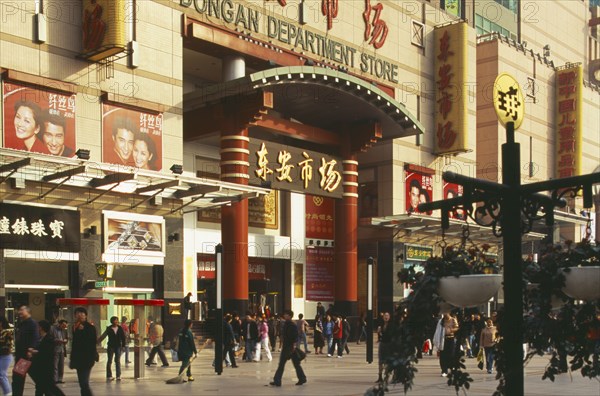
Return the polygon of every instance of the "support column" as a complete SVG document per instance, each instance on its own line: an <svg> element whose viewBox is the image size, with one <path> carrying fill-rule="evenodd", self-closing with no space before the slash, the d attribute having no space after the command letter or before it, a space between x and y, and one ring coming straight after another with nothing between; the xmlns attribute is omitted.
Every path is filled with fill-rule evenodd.
<svg viewBox="0 0 600 396"><path fill-rule="evenodd" d="M221 207L221 237L223 248L223 306L224 312L236 311L243 315L247 309L249 288L248 279L248 200L244 199ZM249 141L247 128L234 135L221 135L221 180L246 185L248 184L249 151L248 147Z"/></svg>
<svg viewBox="0 0 600 396"><path fill-rule="evenodd" d="M347 160L342 161L343 169L342 176L343 198L336 201L335 224L335 247L336 251L335 272L336 279L335 284L335 308L337 312L349 316L356 316L358 308L358 288L357 277L358 265L357 261L358 197L358 163L354 154L347 156Z"/></svg>
<svg viewBox="0 0 600 396"><path fill-rule="evenodd" d="M248 308L249 281L248 276L248 200L244 199L226 206L222 206L221 213L221 239L223 247L223 272L222 283L224 312L236 311L242 316ZM221 180L244 185L248 185L249 177L248 173L249 163L249 144L248 129L240 128L233 119L229 130L223 131L221 135ZM245 62L242 56L229 56L223 59L223 79L227 81L245 76ZM235 112L230 116L235 119Z"/></svg>

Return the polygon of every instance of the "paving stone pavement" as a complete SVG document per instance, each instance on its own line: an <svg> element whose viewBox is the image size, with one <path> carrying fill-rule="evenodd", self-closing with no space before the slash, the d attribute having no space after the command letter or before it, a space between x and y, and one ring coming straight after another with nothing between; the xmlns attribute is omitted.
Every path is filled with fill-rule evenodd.
<svg viewBox="0 0 600 396"><path fill-rule="evenodd" d="M311 353L302 364L309 382L302 386L294 386L297 381L291 361L286 365L282 387L271 387L267 384L272 380L279 358L279 352L273 352L273 362L264 360L258 363L239 362L239 369L225 368L222 375L215 374L211 364L215 352L208 348L201 351L191 369L196 381L173 385L165 384L166 380L177 375L180 363L171 363L170 367L164 368L153 366L146 369L146 378L138 380L133 379L133 365L123 366L123 380L107 382L105 378L106 355L101 355L101 361L93 368L91 385L95 396L114 395L162 395L225 395L240 396L259 395L263 396L278 395L302 395L306 396L331 395L355 396L363 395L368 388L374 385L377 375L377 363L367 364L365 360L366 344L350 344L351 353L339 359ZM554 383L548 380L542 381L541 376L548 358L536 357L526 368L525 395L545 395L600 396L600 381L583 378L579 372L559 375ZM419 362L416 384L407 396L422 396L455 395L455 391L446 385L446 380L440 376L438 358L427 356ZM477 369L475 359L467 359L467 366L474 380L467 395L478 396L491 395L498 384L493 375ZM80 395L75 372L66 368L65 378L66 384L60 385L67 396ZM400 395L404 394L402 386L389 385L390 395ZM34 395L33 384L29 378L24 395Z"/></svg>

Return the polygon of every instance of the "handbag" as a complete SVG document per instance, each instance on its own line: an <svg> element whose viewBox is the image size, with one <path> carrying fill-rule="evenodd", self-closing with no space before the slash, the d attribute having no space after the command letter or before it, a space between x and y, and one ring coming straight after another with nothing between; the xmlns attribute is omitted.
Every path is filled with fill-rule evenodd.
<svg viewBox="0 0 600 396"><path fill-rule="evenodd" d="M176 350L172 349L171 350L171 357L173 362L179 362L178 353Z"/></svg>
<svg viewBox="0 0 600 396"><path fill-rule="evenodd" d="M13 370L14 373L19 375L23 377L26 377L27 373L30 368L32 364L33 363L29 360L22 358L20 358L15 364Z"/></svg>
<svg viewBox="0 0 600 396"><path fill-rule="evenodd" d="M305 359L306 358L306 354L305 352L298 348L297 347L294 351L294 354L299 361L301 361Z"/></svg>
<svg viewBox="0 0 600 396"><path fill-rule="evenodd" d="M485 354L484 348L482 347L480 347L477 357L478 367L482 371L484 367L484 363L486 359Z"/></svg>

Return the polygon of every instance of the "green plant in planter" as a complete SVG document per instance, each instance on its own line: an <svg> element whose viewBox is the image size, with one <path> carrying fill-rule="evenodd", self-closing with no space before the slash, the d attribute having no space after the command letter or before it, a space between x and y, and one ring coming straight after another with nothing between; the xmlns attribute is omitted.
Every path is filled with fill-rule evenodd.
<svg viewBox="0 0 600 396"><path fill-rule="evenodd" d="M439 313L439 304L441 300L437 293L440 278L451 276L498 273L499 268L495 259L488 255L490 245L483 245L481 249L474 247L465 250L464 241L460 246L443 247L443 257L432 257L425 262L423 272L416 272L413 267L404 269L398 273L398 282L411 284L412 293L401 302L393 319L395 321L392 342L387 355L384 381L377 386L368 390L366 395L383 395L387 389L387 384L402 384L405 392L412 388L417 371L418 353L429 334L433 334L437 322L435 318ZM462 352L456 354L447 378L448 386L453 386L457 392L461 389L469 389L473 380L465 369L465 361Z"/></svg>
<svg viewBox="0 0 600 396"><path fill-rule="evenodd" d="M538 263L533 263L531 259L524 262L524 274L527 279L538 284L536 288L525 288L524 293L524 306L527 313L524 322L525 338L529 350L525 358L526 362L536 355L543 356L547 350L553 350L542 378L554 380L556 375L568 370L573 371L581 370L583 376L591 378L600 378L600 300L578 304L563 294L562 290L565 285L565 273L575 267L600 266L600 244L592 245L587 238L576 244L568 240L564 247L557 245L547 247L541 255ZM550 302L552 296L561 296L567 303L558 310L553 310Z"/></svg>

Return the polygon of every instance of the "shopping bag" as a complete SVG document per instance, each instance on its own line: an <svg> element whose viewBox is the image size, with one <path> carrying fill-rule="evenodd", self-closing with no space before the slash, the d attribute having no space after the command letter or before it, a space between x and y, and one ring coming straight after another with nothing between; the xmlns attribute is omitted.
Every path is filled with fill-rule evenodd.
<svg viewBox="0 0 600 396"><path fill-rule="evenodd" d="M179 362L178 353L176 350L172 349L171 350L171 357L173 362Z"/></svg>
<svg viewBox="0 0 600 396"><path fill-rule="evenodd" d="M32 362L29 360L22 358L20 358L14 366L13 371L16 374L21 375L19 376L25 377L27 373L31 366Z"/></svg>
<svg viewBox="0 0 600 396"><path fill-rule="evenodd" d="M301 361L305 359L306 357L306 353L300 349L298 348L296 348L293 353L294 353L298 360Z"/></svg>
<svg viewBox="0 0 600 396"><path fill-rule="evenodd" d="M480 347L479 350L477 357L478 367L481 370L483 370L484 366L485 358L485 352L483 347Z"/></svg>

